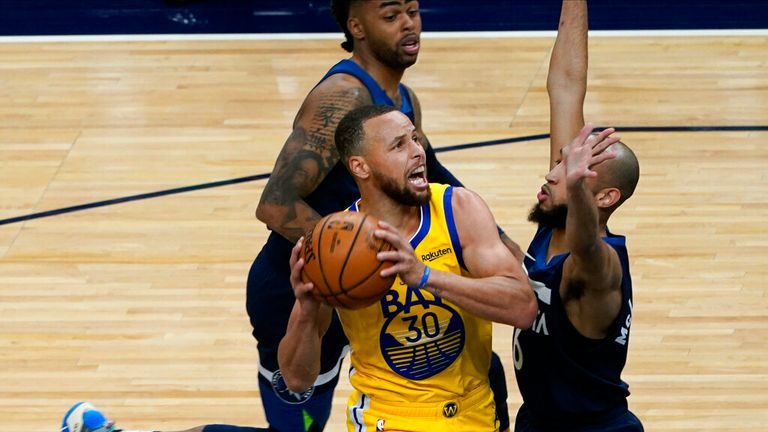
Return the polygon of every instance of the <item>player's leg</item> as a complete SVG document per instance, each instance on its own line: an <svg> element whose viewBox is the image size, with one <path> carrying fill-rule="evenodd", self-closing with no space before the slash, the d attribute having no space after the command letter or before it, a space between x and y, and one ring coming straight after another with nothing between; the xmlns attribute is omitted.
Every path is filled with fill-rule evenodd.
<svg viewBox="0 0 768 432"><path fill-rule="evenodd" d="M627 410L619 416L596 424L592 424L588 426L570 428L574 432L643 432L644 428L639 419L631 412ZM532 417L524 403L518 411L515 421L514 432L540 432L546 429L535 427Z"/></svg>
<svg viewBox="0 0 768 432"><path fill-rule="evenodd" d="M644 429L639 419L631 412L627 410L625 413L616 418L605 421L598 425L586 427L579 430L581 432L643 432Z"/></svg>
<svg viewBox="0 0 768 432"><path fill-rule="evenodd" d="M259 360L259 386L266 417L272 431L321 431L329 419L333 395L341 365L348 343L335 313L330 327L323 339L322 346L320 375L314 386L302 393L291 392L287 388L278 367L277 352L280 341L285 333L289 316L295 300L289 280L290 271L287 260L275 260L266 252L262 251L253 264L248 276L247 309L253 329L253 334L258 342Z"/></svg>
<svg viewBox="0 0 768 432"><path fill-rule="evenodd" d="M532 423L531 417L527 408L524 404L520 406L516 415L514 427L514 432L537 432Z"/></svg>
<svg viewBox="0 0 768 432"><path fill-rule="evenodd" d="M498 355L492 351L491 364L489 371L489 380L491 388L494 394L494 398L496 405L497 418L500 424L499 430L503 432L509 430L510 426L510 422L507 402L508 394L505 373L502 363Z"/></svg>
<svg viewBox="0 0 768 432"><path fill-rule="evenodd" d="M306 393L290 395L287 389L283 390L287 393L276 391L273 385L260 376L259 387L266 417L270 427L269 431L289 432L293 431L300 432L318 432L322 431L330 416L334 389L338 381L338 374L330 382L314 387L310 390L311 394ZM227 430L220 430L209 431L204 432L231 432Z"/></svg>

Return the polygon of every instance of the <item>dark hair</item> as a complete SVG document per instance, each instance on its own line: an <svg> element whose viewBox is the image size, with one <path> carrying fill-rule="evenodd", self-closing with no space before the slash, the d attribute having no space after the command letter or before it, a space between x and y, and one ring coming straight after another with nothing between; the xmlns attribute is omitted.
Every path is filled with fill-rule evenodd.
<svg viewBox="0 0 768 432"><path fill-rule="evenodd" d="M363 128L364 122L368 120L397 110L396 108L385 105L365 105L356 108L347 113L340 121L335 131L335 143L340 156L340 160L346 164L351 156L361 154L365 135Z"/></svg>
<svg viewBox="0 0 768 432"><path fill-rule="evenodd" d="M341 47L348 52L353 52L353 38L347 27L347 22L349 18L349 13L352 3L362 0L331 0L330 5L331 12L340 28L344 33L346 40L341 43Z"/></svg>

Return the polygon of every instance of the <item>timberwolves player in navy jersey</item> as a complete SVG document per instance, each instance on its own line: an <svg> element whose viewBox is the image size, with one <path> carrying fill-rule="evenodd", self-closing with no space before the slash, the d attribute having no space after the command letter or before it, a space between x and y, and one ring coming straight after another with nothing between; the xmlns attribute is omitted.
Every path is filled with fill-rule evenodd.
<svg viewBox="0 0 768 432"><path fill-rule="evenodd" d="M538 195L538 201L529 218L540 225L524 262L538 298L539 314L531 329L514 331L514 363L517 380L524 402L517 415L515 431L643 431L641 423L627 408L628 385L620 379L626 361L632 315L632 288L625 238L611 233L606 226L610 215L633 193L639 177L638 161L628 147L610 135L614 130L608 129L596 136L590 136L591 126L584 126L583 103L586 91L587 61L587 6L585 1L563 0L559 31L552 54L547 85L550 97L551 147L550 171Z"/></svg>

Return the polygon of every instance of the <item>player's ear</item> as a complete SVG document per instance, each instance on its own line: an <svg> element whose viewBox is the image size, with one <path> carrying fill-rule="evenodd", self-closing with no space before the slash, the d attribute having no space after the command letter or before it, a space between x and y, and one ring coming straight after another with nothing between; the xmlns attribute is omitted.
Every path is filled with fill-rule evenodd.
<svg viewBox="0 0 768 432"><path fill-rule="evenodd" d="M347 27L350 33L354 39L359 40L364 39L365 33L362 23L359 18L355 17L350 17L347 22Z"/></svg>
<svg viewBox="0 0 768 432"><path fill-rule="evenodd" d="M618 202L621 197L621 191L617 188L604 188L597 192L595 197L597 204L598 208L609 208L613 206Z"/></svg>
<svg viewBox="0 0 768 432"><path fill-rule="evenodd" d="M363 179L368 178L371 174L370 168L365 160L363 156L351 156L348 161L348 168L351 174L356 177Z"/></svg>

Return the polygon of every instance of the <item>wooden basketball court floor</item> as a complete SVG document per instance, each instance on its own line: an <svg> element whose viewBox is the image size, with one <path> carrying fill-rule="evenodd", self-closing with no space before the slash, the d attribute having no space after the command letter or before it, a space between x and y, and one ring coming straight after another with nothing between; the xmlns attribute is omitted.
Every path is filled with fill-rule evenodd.
<svg viewBox="0 0 768 432"><path fill-rule="evenodd" d="M36 213L159 191L269 173L303 97L329 67L344 55L336 40L281 40L0 43L0 432L49 432L57 430L63 412L75 401L90 400L127 428L175 430L211 422L265 426L257 385L257 355L244 308L245 282L249 266L264 242L268 230L253 216L265 179L247 181L37 217ZM600 125L615 125L640 157L642 174L637 194L612 218L611 230L628 235L635 294L629 358L624 377L631 387L630 406L650 431L700 430L768 430L768 137L768 36L594 36L591 41L587 119ZM421 96L425 130L436 148L548 133L545 79L552 36L544 37L449 38L425 36L418 64L407 72L405 81ZM441 161L489 203L497 219L513 239L527 246L535 228L525 220L547 168L547 140L523 139L517 142L441 152ZM512 367L512 328L496 325L494 345L506 364L512 417L520 403ZM342 377L328 430L342 430L349 384Z"/></svg>

